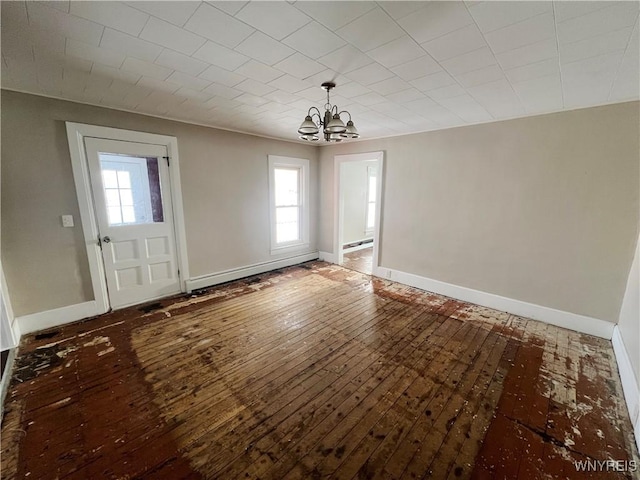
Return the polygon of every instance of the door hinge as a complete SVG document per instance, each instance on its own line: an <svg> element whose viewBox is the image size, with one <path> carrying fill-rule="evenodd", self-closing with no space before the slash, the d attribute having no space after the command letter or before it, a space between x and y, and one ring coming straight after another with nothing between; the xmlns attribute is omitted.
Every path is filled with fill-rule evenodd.
<svg viewBox="0 0 640 480"><path fill-rule="evenodd" d="M100 234L98 234L97 241L98 245L102 250L102 242Z"/></svg>

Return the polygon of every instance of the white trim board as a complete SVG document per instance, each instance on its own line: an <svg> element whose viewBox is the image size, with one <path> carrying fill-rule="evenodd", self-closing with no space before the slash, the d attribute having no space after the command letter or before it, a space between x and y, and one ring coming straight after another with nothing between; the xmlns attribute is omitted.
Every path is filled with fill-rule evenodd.
<svg viewBox="0 0 640 480"><path fill-rule="evenodd" d="M640 386L635 376L629 356L629 353L624 345L620 331L617 325L613 329L612 343L623 389L625 399L630 419L634 429L636 444L640 450Z"/></svg>
<svg viewBox="0 0 640 480"><path fill-rule="evenodd" d="M324 261L330 263L337 264L336 254L330 252L326 252L320 251L319 254L319 260Z"/></svg>
<svg viewBox="0 0 640 480"><path fill-rule="evenodd" d="M0 418L3 418L4 414L4 406L5 400L12 375L16 356L17 354L17 347L10 349L8 354L7 361L2 377L0 380Z"/></svg>
<svg viewBox="0 0 640 480"><path fill-rule="evenodd" d="M250 265L243 267L214 273L187 280L186 284L187 288L187 292L216 285L267 272L277 269L291 266L305 262L315 260L319 258L318 251L310 253L289 257L282 259L261 263Z"/></svg>
<svg viewBox="0 0 640 480"><path fill-rule="evenodd" d="M97 315L104 312L100 311L98 304L95 300L86 302L23 316L15 318L18 324L22 335L62 325Z"/></svg>
<svg viewBox="0 0 640 480"><path fill-rule="evenodd" d="M464 301L544 322L561 327L611 340L615 324L603 320L551 308L476 290L384 267L373 267L373 275L398 282L424 290L440 294Z"/></svg>

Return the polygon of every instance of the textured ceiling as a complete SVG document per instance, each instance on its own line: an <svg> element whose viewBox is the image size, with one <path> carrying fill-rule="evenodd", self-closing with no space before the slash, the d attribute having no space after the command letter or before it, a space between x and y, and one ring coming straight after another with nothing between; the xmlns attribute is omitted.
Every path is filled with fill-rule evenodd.
<svg viewBox="0 0 640 480"><path fill-rule="evenodd" d="M297 129L311 105L323 107L325 93L318 86L329 79L338 84L331 99L342 109L349 109L363 138L373 138L637 99L639 94L638 2L370 2L366 1L312 2L222 1L212 2L170 1L104 2L97 1L3 2L2 7L2 87L278 138L297 139Z"/></svg>

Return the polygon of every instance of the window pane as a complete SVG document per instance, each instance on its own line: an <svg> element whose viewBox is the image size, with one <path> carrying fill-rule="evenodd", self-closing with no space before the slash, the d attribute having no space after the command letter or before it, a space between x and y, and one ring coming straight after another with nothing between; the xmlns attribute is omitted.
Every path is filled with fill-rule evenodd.
<svg viewBox="0 0 640 480"><path fill-rule="evenodd" d="M300 239L299 216L299 207L278 207L276 210L276 242L279 243L294 241Z"/></svg>
<svg viewBox="0 0 640 480"><path fill-rule="evenodd" d="M112 210L106 212L110 226L126 224L144 224L164 221L160 175L158 159L106 153L99 153L105 198L107 208L112 207L118 207L118 211Z"/></svg>
<svg viewBox="0 0 640 480"><path fill-rule="evenodd" d="M112 170L102 170L103 183L105 188L118 188L117 177L116 171Z"/></svg>
<svg viewBox="0 0 640 480"><path fill-rule="evenodd" d="M131 206L133 205L133 201L132 190L130 189L121 189L120 192L120 197L121 205Z"/></svg>
<svg viewBox="0 0 640 480"><path fill-rule="evenodd" d="M122 224L122 219L120 207L107 207L108 219L110 225L115 225Z"/></svg>
<svg viewBox="0 0 640 480"><path fill-rule="evenodd" d="M106 188L105 191L106 202L108 207L119 207L120 205L120 199L119 192L117 188Z"/></svg>
<svg viewBox="0 0 640 480"><path fill-rule="evenodd" d="M369 229L373 228L375 225L375 203L368 203L367 216L366 224L366 228Z"/></svg>
<svg viewBox="0 0 640 480"><path fill-rule="evenodd" d="M299 205L299 177L300 169L275 168L274 171L275 195L275 202L276 206Z"/></svg>
<svg viewBox="0 0 640 480"><path fill-rule="evenodd" d="M368 201L371 202L375 202L376 198L376 177L374 176L369 176L369 182Z"/></svg>

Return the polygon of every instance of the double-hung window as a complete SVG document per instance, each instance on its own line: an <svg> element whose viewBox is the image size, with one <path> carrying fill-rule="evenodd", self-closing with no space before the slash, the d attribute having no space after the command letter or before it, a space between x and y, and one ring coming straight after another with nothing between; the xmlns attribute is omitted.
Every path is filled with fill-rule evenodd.
<svg viewBox="0 0 640 480"><path fill-rule="evenodd" d="M270 207L271 225L271 254L285 253L289 250L298 250L309 246L309 160L269 155L269 164Z"/></svg>

